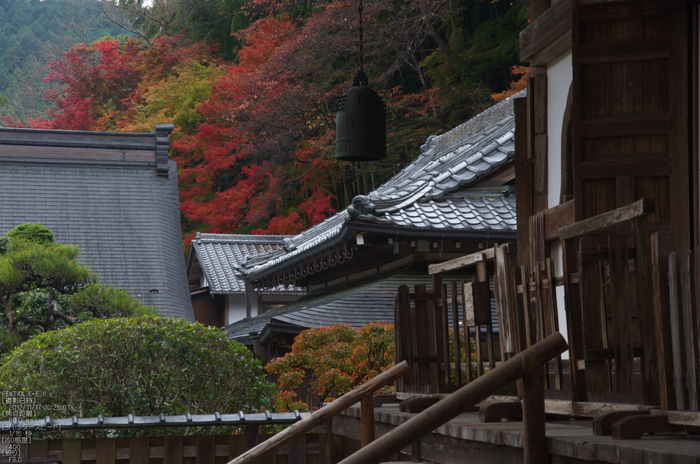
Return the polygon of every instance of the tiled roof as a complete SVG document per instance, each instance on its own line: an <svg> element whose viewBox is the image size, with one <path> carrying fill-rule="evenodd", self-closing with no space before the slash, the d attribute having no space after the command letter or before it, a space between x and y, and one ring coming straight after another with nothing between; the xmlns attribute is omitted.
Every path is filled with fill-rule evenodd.
<svg viewBox="0 0 700 464"><path fill-rule="evenodd" d="M18 129L0 128L0 236L21 223L41 223L51 229L58 242L78 245L81 250L79 259L99 276L102 281L126 290L133 296L154 307L163 315L194 319L185 271L181 232L176 163L167 160L168 129L157 127L157 132L140 134Z"/></svg>
<svg viewBox="0 0 700 464"><path fill-rule="evenodd" d="M524 95L524 91L496 105L443 135L429 137L422 147L420 156L398 174L367 196L357 196L350 207L286 241L286 247L263 260L250 260L245 269L251 276L256 277L321 247L335 246L343 241L346 224L353 222L371 222L399 227L441 230L514 232L516 228L515 196L511 190L489 190L478 186L478 181L514 159L514 124L513 99Z"/></svg>
<svg viewBox="0 0 700 464"><path fill-rule="evenodd" d="M408 285L411 289L415 285L423 284L432 287L432 279L426 271L406 270L399 273L361 285L323 295L306 297L251 319L233 323L225 328L230 338L237 339L248 339L257 337L269 326L282 326L300 331L305 329L331 326L340 323L344 323L359 327L374 321L394 322L393 303L400 285ZM494 330L498 330L498 319L493 306L492 312ZM459 280L465 276L445 275L443 281ZM449 314L449 321L453 320Z"/></svg>
<svg viewBox="0 0 700 464"><path fill-rule="evenodd" d="M211 234L198 233L192 243L193 251L196 255L208 284L211 293L216 294L243 293L245 289L244 283L237 269L252 257L264 257L277 250L281 250L283 246L283 240L291 236L269 235L253 235ZM289 286L276 289L278 291L300 292L304 289Z"/></svg>

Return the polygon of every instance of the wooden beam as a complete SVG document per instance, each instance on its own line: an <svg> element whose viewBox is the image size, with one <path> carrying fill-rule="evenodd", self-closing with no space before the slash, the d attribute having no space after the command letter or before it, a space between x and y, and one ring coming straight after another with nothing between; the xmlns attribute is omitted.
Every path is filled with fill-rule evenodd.
<svg viewBox="0 0 700 464"><path fill-rule="evenodd" d="M534 67L545 67L554 61L562 55L572 49L572 31L570 29L550 43L532 57L529 64Z"/></svg>
<svg viewBox="0 0 700 464"><path fill-rule="evenodd" d="M610 211L565 227L561 228L559 234L561 240L564 240L598 232L632 220L636 218L650 215L655 212L655 203L653 198L643 198L627 206Z"/></svg>
<svg viewBox="0 0 700 464"><path fill-rule="evenodd" d="M570 31L572 27L572 22L573 0L560 0L553 5L537 18L532 20L529 26L520 33L520 62L526 63L533 59L534 56L544 50L559 39L563 35Z"/></svg>
<svg viewBox="0 0 700 464"><path fill-rule="evenodd" d="M659 387L661 408L667 410L676 408L676 397L673 382L673 351L672 346L670 297L668 281L669 267L668 257L674 249L674 242L673 233L669 231L660 231L651 235L652 280L655 317L655 329L657 362L659 366Z"/></svg>
<svg viewBox="0 0 700 464"><path fill-rule="evenodd" d="M494 392L527 374L533 366L541 365L567 349L567 344L561 334L555 333L507 361L487 374L466 385L370 444L342 461L341 464L373 464L381 462L460 414L474 406Z"/></svg>
<svg viewBox="0 0 700 464"><path fill-rule="evenodd" d="M559 230L564 227L573 224L575 221L575 202L573 200L567 202L543 211L545 218L545 240L548 241L559 240Z"/></svg>
<svg viewBox="0 0 700 464"><path fill-rule="evenodd" d="M253 463L274 452L280 447L305 434L359 401L365 396L394 381L405 374L410 370L408 364L404 361L356 388L298 422L248 451L227 464L248 464Z"/></svg>
<svg viewBox="0 0 700 464"><path fill-rule="evenodd" d="M480 252L475 253L438 264L429 265L428 270L430 275L433 275L465 268L487 260L493 260L495 256L494 248L490 248Z"/></svg>

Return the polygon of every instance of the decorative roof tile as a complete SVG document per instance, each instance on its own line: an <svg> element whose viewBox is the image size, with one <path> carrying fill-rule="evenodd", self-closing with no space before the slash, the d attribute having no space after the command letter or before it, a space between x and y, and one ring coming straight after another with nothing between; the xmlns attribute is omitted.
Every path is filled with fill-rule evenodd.
<svg viewBox="0 0 700 464"><path fill-rule="evenodd" d="M245 287L243 279L238 270L248 259L272 257L275 251L282 251L284 246L284 239L292 236L274 235L245 235L223 234L208 234L198 233L192 243L193 251L196 255L208 284L211 293L218 294L244 293ZM290 286L282 286L272 290L282 292L303 292L303 289Z"/></svg>

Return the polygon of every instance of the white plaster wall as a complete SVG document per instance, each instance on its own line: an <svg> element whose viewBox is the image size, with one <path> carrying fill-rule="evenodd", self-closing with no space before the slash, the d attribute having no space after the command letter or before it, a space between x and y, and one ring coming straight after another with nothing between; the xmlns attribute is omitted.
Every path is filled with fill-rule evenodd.
<svg viewBox="0 0 700 464"><path fill-rule="evenodd" d="M548 146L548 207L551 208L560 204L561 184L561 151L563 119L566 108L569 89L573 78L572 55L569 51L547 66L548 96L547 100L548 106L547 122ZM566 320L564 292L564 287L557 287L557 301L560 332L568 339ZM563 256L561 244L555 243L551 250L555 268L555 274L559 276L563 275Z"/></svg>
<svg viewBox="0 0 700 464"><path fill-rule="evenodd" d="M228 319L227 324L239 321L246 317L246 310L245 295L241 293L239 294L228 294L227 297ZM253 309L253 314L257 314L255 313L256 308Z"/></svg>

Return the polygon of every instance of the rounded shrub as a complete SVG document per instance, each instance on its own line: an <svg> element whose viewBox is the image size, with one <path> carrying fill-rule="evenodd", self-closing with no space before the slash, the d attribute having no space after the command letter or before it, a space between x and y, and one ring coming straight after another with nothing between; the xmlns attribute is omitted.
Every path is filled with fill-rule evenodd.
<svg viewBox="0 0 700 464"><path fill-rule="evenodd" d="M54 235L48 228L41 224L30 223L26 223L17 226L10 230L6 235L9 239L19 238L38 243L48 243L54 241Z"/></svg>
<svg viewBox="0 0 700 464"><path fill-rule="evenodd" d="M32 411L34 417L68 417L74 414L81 417L140 415L175 414L210 414L214 412L228 413L240 411L255 412L273 405L276 387L265 380L261 365L244 346L230 339L220 330L178 319L144 316L135 318L119 318L88 321L63 330L45 333L31 339L13 350L0 369L0 388L4 391L21 391L37 399Z"/></svg>

